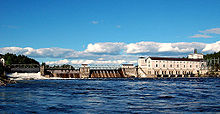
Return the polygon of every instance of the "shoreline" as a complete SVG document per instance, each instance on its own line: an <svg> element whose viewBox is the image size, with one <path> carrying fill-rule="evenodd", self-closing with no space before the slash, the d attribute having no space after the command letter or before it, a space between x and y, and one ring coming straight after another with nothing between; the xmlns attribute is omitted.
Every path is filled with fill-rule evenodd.
<svg viewBox="0 0 220 114"><path fill-rule="evenodd" d="M6 86L8 84L13 84L17 82L14 80L12 80L6 76L1 76L0 81L0 86Z"/></svg>
<svg viewBox="0 0 220 114"><path fill-rule="evenodd" d="M183 78L181 79L186 78L220 78L220 76L210 76L212 75L207 76L193 77L150 77L138 78L140 77L134 78L130 77L128 78L66 78L56 77L52 77L48 78L41 75L39 74L41 73L10 73L12 74L8 74L5 76L9 78L7 79L10 81L28 80L90 80L105 79L174 79Z"/></svg>

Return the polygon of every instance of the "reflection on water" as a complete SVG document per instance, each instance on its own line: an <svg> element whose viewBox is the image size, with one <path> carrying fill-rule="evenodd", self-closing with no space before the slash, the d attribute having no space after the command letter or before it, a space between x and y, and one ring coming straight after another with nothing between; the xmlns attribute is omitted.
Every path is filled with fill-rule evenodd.
<svg viewBox="0 0 220 114"><path fill-rule="evenodd" d="M103 79L81 80L40 80L22 81L16 84L12 84L5 87L0 87L0 113L11 113L15 112L20 113L60 113L58 112L67 113L137 113L166 112L220 112L220 78L175 78L173 79Z"/></svg>

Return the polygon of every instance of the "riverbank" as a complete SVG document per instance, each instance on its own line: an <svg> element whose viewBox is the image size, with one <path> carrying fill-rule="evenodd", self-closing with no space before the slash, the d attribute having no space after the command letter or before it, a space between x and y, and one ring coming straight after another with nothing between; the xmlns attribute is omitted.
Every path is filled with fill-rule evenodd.
<svg viewBox="0 0 220 114"><path fill-rule="evenodd" d="M12 84L17 82L15 80L11 80L7 77L5 76L0 76L0 86L6 86L8 84Z"/></svg>

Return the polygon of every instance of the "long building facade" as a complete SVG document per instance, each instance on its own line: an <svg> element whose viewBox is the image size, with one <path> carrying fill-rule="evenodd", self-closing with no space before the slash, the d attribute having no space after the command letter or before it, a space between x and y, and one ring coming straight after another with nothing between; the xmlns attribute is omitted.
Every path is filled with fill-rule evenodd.
<svg viewBox="0 0 220 114"><path fill-rule="evenodd" d="M177 58L159 57L150 57L144 58L146 57L140 57L138 60L138 70L139 76L143 78L152 77L191 77L203 75L207 73L208 72L207 67L207 63L203 58L203 54L199 53L196 52L198 51L194 51L194 53L187 56L189 57L185 58Z"/></svg>

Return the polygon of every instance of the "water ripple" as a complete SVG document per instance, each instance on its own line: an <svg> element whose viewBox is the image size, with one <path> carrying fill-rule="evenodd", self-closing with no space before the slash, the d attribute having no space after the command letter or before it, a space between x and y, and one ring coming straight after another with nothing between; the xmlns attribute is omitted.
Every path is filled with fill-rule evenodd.
<svg viewBox="0 0 220 114"><path fill-rule="evenodd" d="M157 79L116 79L101 79L79 80L37 80L21 81L16 84L12 84L5 87L0 87L0 113L162 113L195 112L220 112L220 78L171 78L163 79L165 78Z"/></svg>

